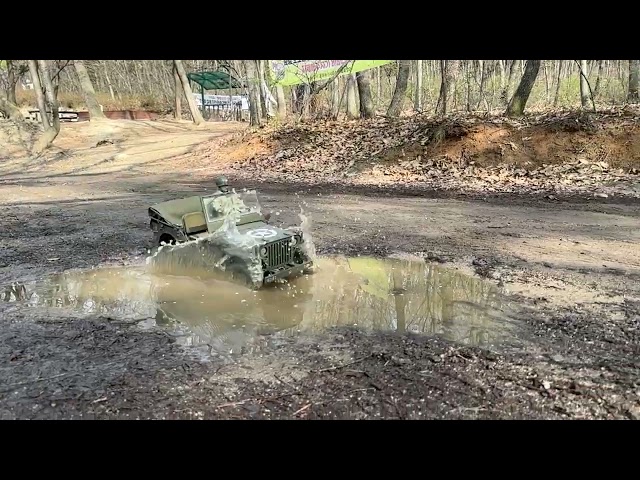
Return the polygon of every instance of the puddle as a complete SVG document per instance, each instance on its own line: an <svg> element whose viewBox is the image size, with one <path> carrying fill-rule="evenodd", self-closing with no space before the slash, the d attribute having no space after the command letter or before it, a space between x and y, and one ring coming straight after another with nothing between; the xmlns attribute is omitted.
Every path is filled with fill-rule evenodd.
<svg viewBox="0 0 640 480"><path fill-rule="evenodd" d="M112 318L138 320L144 328L163 326L174 330L181 343L189 345L208 345L213 352L238 353L259 350L261 345L283 335L322 331L333 326L354 326L364 330L386 330L441 335L458 342L474 345L495 344L513 336L514 327L506 312L508 308L497 288L491 284L455 271L413 260L358 257L318 257L318 271L313 275L298 277L289 283L270 286L256 292L221 279L200 279L195 277L154 272L148 266L103 268L81 271L68 271L31 284L11 285L0 290L0 300L37 308L70 309L79 313L107 315Z"/></svg>

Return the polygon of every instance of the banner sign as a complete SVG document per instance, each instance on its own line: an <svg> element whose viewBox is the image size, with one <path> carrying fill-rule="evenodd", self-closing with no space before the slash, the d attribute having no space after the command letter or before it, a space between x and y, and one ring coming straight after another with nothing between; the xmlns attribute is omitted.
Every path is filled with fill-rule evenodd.
<svg viewBox="0 0 640 480"><path fill-rule="evenodd" d="M270 67L273 84L285 86L295 85L331 79L342 68L339 75L351 74L385 65L395 60L270 60Z"/></svg>
<svg viewBox="0 0 640 480"><path fill-rule="evenodd" d="M216 106L221 107L224 109L228 109L230 104L230 95L214 95L206 94L204 97L205 106ZM245 96L237 95L233 95L232 98L232 102L237 106L241 106L241 110L248 110L248 100ZM198 93L194 93L193 95L195 99L198 106L202 106L202 95Z"/></svg>

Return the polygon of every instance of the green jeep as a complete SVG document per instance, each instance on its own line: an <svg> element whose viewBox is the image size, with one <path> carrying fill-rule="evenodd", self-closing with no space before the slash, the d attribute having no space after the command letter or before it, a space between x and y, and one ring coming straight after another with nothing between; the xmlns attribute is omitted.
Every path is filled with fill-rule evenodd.
<svg viewBox="0 0 640 480"><path fill-rule="evenodd" d="M151 206L148 211L153 238L153 246L162 250L167 245L173 245L172 251L180 249L182 244L194 246L199 260L204 260L206 266L230 273L233 280L239 280L255 289L274 281L313 271L313 262L301 230L297 228L283 229L269 224L269 214L263 216L255 191L220 191L214 194L205 196L193 196L164 202Z"/></svg>

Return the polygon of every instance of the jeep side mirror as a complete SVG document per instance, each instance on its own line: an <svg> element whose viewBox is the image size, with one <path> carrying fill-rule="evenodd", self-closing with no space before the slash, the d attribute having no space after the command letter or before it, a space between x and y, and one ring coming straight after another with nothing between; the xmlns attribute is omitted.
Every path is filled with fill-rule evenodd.
<svg viewBox="0 0 640 480"><path fill-rule="evenodd" d="M265 220L268 222L271 217L271 212L265 212L264 215Z"/></svg>

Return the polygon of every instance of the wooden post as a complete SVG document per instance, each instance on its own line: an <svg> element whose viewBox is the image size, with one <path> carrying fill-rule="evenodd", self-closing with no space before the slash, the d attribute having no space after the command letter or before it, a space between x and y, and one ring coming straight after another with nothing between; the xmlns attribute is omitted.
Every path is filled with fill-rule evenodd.
<svg viewBox="0 0 640 480"><path fill-rule="evenodd" d="M201 92L202 106L203 118L205 115L205 92L204 87L205 86L201 85Z"/></svg>

